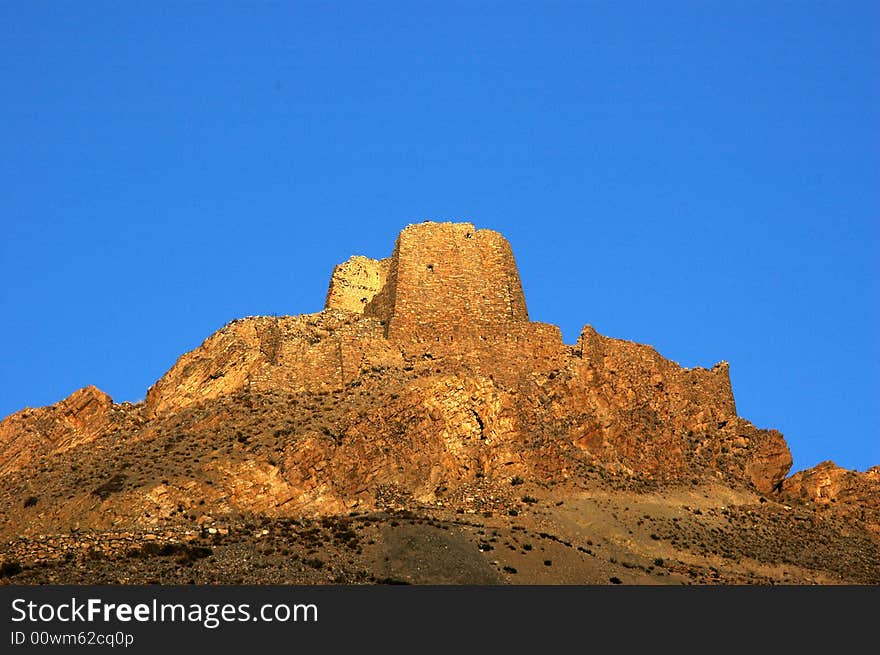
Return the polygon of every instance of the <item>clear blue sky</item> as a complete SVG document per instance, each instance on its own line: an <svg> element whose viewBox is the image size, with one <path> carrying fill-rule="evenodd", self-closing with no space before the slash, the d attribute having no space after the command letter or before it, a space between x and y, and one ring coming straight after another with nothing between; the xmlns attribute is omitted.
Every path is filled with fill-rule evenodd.
<svg viewBox="0 0 880 655"><path fill-rule="evenodd" d="M514 245L532 319L559 324L570 343L588 322L603 334L647 343L687 367L729 360L740 415L786 434L799 469L829 458L853 469L880 464L880 334L878 330L880 197L880 7L877 2L545 2L123 3L23 1L0 3L0 263L0 415L57 401L81 386L94 383L118 400L136 401L174 361L232 318L258 314L295 314L321 310L332 265L354 253L387 257L401 227L424 219L465 220L503 232Z"/></svg>

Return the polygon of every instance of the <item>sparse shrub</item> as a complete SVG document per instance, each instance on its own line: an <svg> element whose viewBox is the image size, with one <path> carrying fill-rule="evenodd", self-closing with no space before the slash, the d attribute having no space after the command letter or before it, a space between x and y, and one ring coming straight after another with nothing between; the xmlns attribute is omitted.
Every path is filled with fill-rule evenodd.
<svg viewBox="0 0 880 655"><path fill-rule="evenodd" d="M512 486L516 486L524 484L524 480L519 476L514 476L511 480L511 482L510 482Z"/></svg>
<svg viewBox="0 0 880 655"><path fill-rule="evenodd" d="M18 574L22 571L22 566L16 561L8 561L0 565L0 578L8 577L12 577Z"/></svg>
<svg viewBox="0 0 880 655"><path fill-rule="evenodd" d="M112 494L122 490L124 486L127 476L124 474L116 474L103 484L99 486L92 491L92 494L104 500L108 498Z"/></svg>
<svg viewBox="0 0 880 655"><path fill-rule="evenodd" d="M213 554L212 548L201 546L181 546L180 555L176 561L179 565L190 565L200 559L208 557Z"/></svg>
<svg viewBox="0 0 880 655"><path fill-rule="evenodd" d="M26 508L31 507L37 504L39 499L37 496L32 495L27 497L24 501L24 507Z"/></svg>

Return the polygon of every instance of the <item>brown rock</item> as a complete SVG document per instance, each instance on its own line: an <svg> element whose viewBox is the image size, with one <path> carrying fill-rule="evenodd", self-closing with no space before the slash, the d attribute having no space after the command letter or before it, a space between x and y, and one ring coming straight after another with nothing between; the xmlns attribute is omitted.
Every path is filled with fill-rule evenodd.
<svg viewBox="0 0 880 655"><path fill-rule="evenodd" d="M880 539L880 466L873 467L864 472L845 469L830 461L825 461L812 468L796 473L782 483L782 497L793 503L802 502L814 504L864 525L867 530Z"/></svg>
<svg viewBox="0 0 880 655"><path fill-rule="evenodd" d="M760 430L748 423L740 432L740 436L749 440L750 454L746 468L746 472L757 490L763 493L768 493L778 488L791 468L793 461L790 451L781 433L776 430Z"/></svg>
<svg viewBox="0 0 880 655"><path fill-rule="evenodd" d="M842 468L831 461L825 461L810 469L796 473L784 482L782 489L785 496L793 499L804 500L824 504L844 502L880 510L880 465L863 472Z"/></svg>
<svg viewBox="0 0 880 655"><path fill-rule="evenodd" d="M427 504L472 495L465 492L478 484L487 492L472 504L504 497L511 478L576 482L596 467L611 475L657 482L712 480L769 493L787 475L792 459L781 433L759 429L737 416L727 364L686 370L649 346L603 336L587 325L574 346L564 344L558 327L530 321L510 246L500 234L468 224L421 223L402 230L390 259L355 257L334 268L324 312L308 315L235 319L181 359L148 390L140 440L172 433L176 438L143 455L171 465L178 440L211 445L212 453L199 462L202 478L186 467L178 482L132 484L104 501L150 525L197 496L217 504L197 511L340 512L354 506L378 506L380 498L410 498ZM13 470L59 449L83 446L111 429L132 435L131 411L120 411L106 395L91 387L50 408L23 411L0 424L0 470ZM75 495L68 508L105 522L92 497ZM252 433L263 439L256 445L249 443Z"/></svg>
<svg viewBox="0 0 880 655"><path fill-rule="evenodd" d="M375 320L356 315L346 310L332 309L316 314L289 317L251 317L233 321L210 337L198 348L183 355L167 373L148 390L146 400L147 413L151 415L165 414L199 402L219 398L243 389L258 391L322 391L339 389L366 370L384 366L403 366L400 350L384 338L382 326Z"/></svg>
<svg viewBox="0 0 880 655"><path fill-rule="evenodd" d="M361 256L352 256L349 260L335 267L332 274L324 309L341 309L357 313L363 313L364 308L386 284L389 268L391 263L391 259L376 260Z"/></svg>
<svg viewBox="0 0 880 655"><path fill-rule="evenodd" d="M77 391L56 404L42 408L21 410L0 422L0 475L17 469L49 453L60 452L91 441L98 437L113 421L116 415L112 398L93 386L88 386Z"/></svg>

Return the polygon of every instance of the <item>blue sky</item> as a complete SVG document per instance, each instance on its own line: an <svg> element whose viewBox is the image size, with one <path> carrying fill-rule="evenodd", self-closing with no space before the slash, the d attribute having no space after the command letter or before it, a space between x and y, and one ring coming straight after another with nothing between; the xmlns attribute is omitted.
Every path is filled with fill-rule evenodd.
<svg viewBox="0 0 880 655"><path fill-rule="evenodd" d="M729 361L739 413L761 427L775 427L786 435L799 469L829 458L853 469L880 464L880 339L878 335L880 188L880 5L874 2L580 2L101 3L20 1L0 3L0 228L0 307L0 415L57 401L83 385L95 384L119 400L138 400L175 360L232 318L257 314L295 314L321 310L332 265L354 254L387 257L401 227L424 219L464 220L505 233L515 250L532 319L559 324L570 343L588 322L603 334L647 343L686 367Z"/></svg>

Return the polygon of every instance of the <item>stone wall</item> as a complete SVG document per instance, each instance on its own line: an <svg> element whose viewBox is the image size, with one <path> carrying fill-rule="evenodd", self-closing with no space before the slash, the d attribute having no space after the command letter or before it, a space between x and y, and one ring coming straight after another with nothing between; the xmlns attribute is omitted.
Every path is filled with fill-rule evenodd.
<svg viewBox="0 0 880 655"><path fill-rule="evenodd" d="M529 321L523 291L510 245L502 235L490 230L476 230L471 223L442 223L426 222L408 226L399 236L392 256L385 288L366 304L364 314L378 318L385 323L387 337L397 339L440 338L464 332L489 336L510 331L512 325Z"/></svg>

